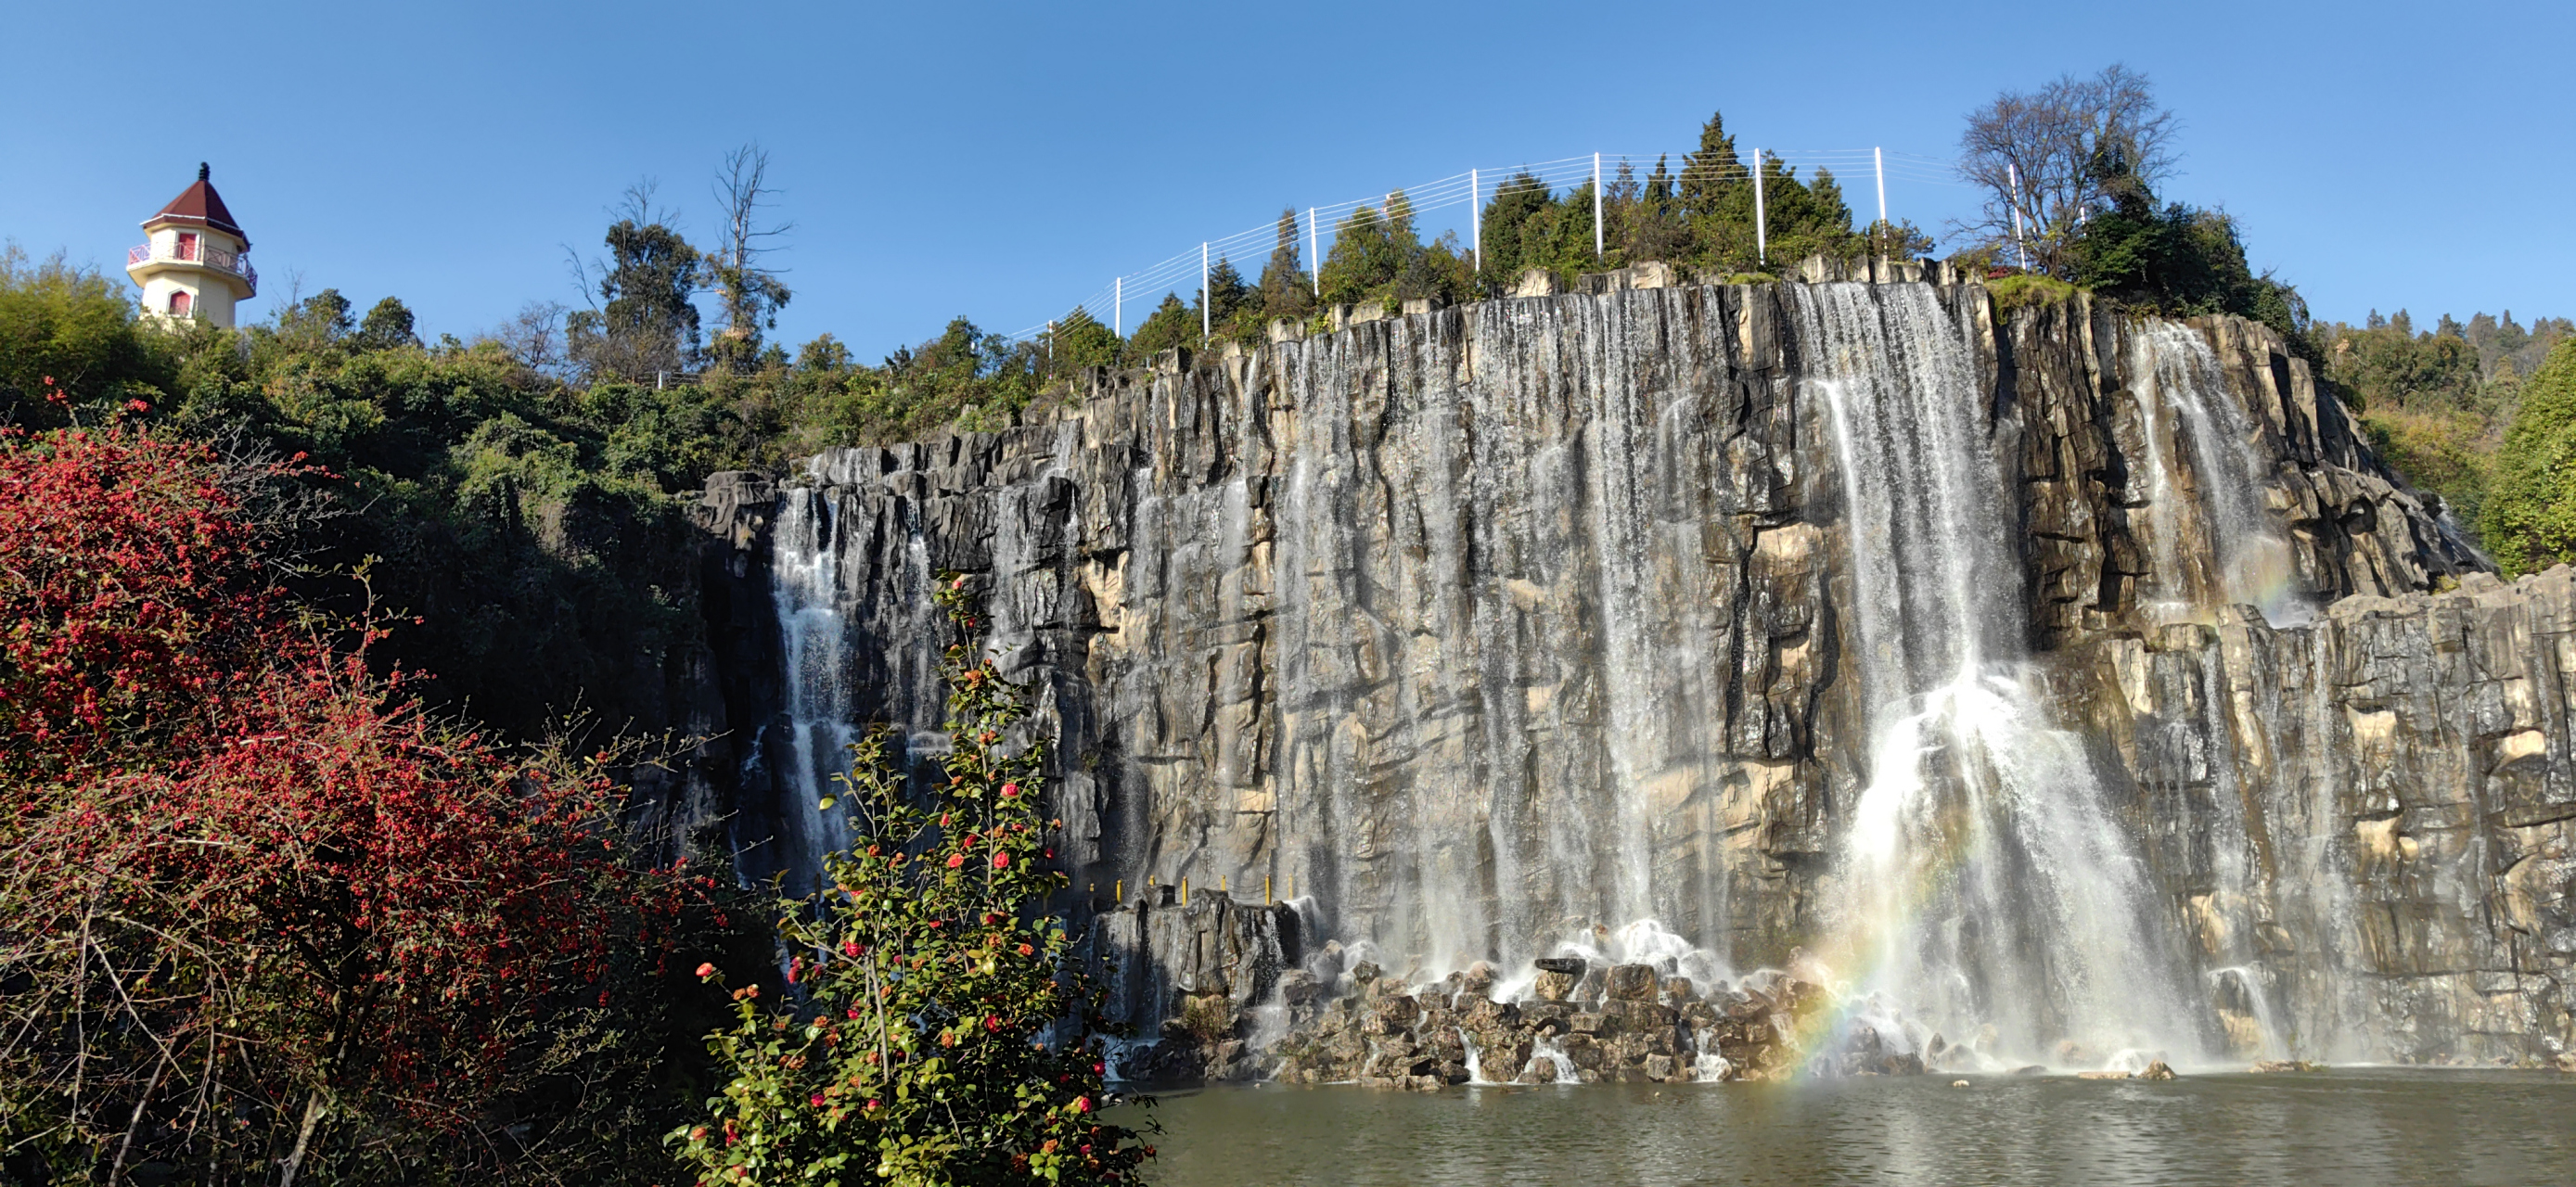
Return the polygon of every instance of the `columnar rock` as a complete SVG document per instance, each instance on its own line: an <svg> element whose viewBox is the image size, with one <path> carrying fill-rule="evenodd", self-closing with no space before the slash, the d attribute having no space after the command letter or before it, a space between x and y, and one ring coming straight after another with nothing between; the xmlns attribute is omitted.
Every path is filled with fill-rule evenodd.
<svg viewBox="0 0 2576 1187"><path fill-rule="evenodd" d="M1922 350L1965 351L1973 425L1999 497L1989 511L2019 573L1971 596L2013 600L2057 724L2077 733L2157 897L2151 909L2216 1043L2298 1053L2526 1055L2570 1033L2571 855L2565 575L2505 586L2371 455L2343 412L2269 330L2234 318L2158 323L2075 300L1999 313L1977 284L1925 285L1917 269L1871 266L1874 283L1651 287L1640 281L1387 318L1138 372L1094 374L1074 399L1008 431L820 455L779 499L770 543L773 638L718 653L829 677L732 713L755 728L739 798L757 868L806 872L836 823L797 815L827 722L894 721L923 755L940 745L925 595L934 576L963 572L987 599L996 654L1039 688L1080 903L1152 881L1291 900L1310 938L1365 944L1414 983L1491 960L1507 982L1582 928L1652 918L1738 971L1788 963L1795 944L1835 953L1830 891L1873 760L1862 616L1876 590L1855 570L1849 463L1836 445L1858 365L1904 372ZM1565 973L1537 972L1512 1027L1451 1001L1452 1033L1516 1045L1528 1008L1576 995ZM1176 1016L1202 958L1144 943L1137 996ZM1415 1018L1370 1075L1440 1078L1455 1058ZM1654 968L1622 982L1611 1003L1688 1026ZM1341 989L1303 971L1315 1010ZM762 679L728 674L745 702L760 702Z"/></svg>

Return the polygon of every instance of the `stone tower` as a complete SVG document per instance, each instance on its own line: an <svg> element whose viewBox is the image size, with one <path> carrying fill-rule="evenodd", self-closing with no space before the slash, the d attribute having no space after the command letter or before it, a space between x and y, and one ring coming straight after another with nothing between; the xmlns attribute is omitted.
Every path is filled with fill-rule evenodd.
<svg viewBox="0 0 2576 1187"><path fill-rule="evenodd" d="M131 279L144 290L143 307L147 313L174 321L193 318L228 328L235 326L235 304L256 294L257 275L246 256L251 244L209 181L210 167L201 162L197 180L142 225L149 239L129 251L127 270Z"/></svg>

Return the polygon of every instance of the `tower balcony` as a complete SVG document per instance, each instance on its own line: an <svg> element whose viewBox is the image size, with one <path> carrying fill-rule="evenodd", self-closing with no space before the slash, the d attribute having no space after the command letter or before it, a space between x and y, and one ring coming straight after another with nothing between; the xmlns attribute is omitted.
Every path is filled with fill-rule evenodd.
<svg viewBox="0 0 2576 1187"><path fill-rule="evenodd" d="M148 242L128 249L128 271L152 263L175 263L196 265L239 278L248 286L250 297L257 294L257 273L243 252L237 252L207 243L201 239L187 239L168 243Z"/></svg>

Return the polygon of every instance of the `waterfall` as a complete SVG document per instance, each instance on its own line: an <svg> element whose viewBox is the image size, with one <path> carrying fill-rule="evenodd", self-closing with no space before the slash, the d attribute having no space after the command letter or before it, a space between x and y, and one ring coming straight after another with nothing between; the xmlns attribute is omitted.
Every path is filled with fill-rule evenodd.
<svg viewBox="0 0 2576 1187"><path fill-rule="evenodd" d="M2267 1004L2269 1040L2311 1057L2410 1010L2375 932L2401 879L2354 880L2420 808L2352 758L2362 729L2388 746L2463 748L2427 769L2500 780L2494 728L2449 726L2450 684L2415 709L2364 704L2401 671L2329 616L2308 625L2292 584L2399 598L2450 571L2412 497L2355 459L2349 428L2261 331L2081 317L2081 302L2022 311L1997 326L1978 287L1899 283L1699 286L1503 301L1369 322L1178 369L1101 377L1083 399L1031 410L1051 422L819 457L769 521L780 695L731 726L750 737L744 839L766 826L796 884L845 836L844 809L816 810L862 722L894 723L915 761L943 747L933 577L954 567L987 584L989 645L1039 689L1038 728L1054 730L1068 867L1094 897L1180 883L1303 897L1302 930L1341 943L1328 984L1364 961L1413 986L1490 961L1501 998L1533 983L1533 957L1645 963L1706 993L1764 967L1835 983L1851 1025L1894 1052L1967 1038L1960 1065L2101 1063L2124 1051L2190 1062ZM2416 646L2373 618L2369 646Z"/></svg>
<svg viewBox="0 0 2576 1187"><path fill-rule="evenodd" d="M784 762L787 791L779 810L784 834L775 839L782 849L773 859L786 873L789 893L806 893L818 884L822 855L848 845L848 809L840 805L824 810L819 804L838 790L833 778L846 771L848 748L859 740L849 644L849 626L840 609L841 532L837 507L827 494L814 488L790 488L782 493L773 537L772 594L776 609L783 669Z"/></svg>
<svg viewBox="0 0 2576 1187"><path fill-rule="evenodd" d="M1871 707L1868 771L1845 852L1839 966L1854 978L1850 993L1881 995L1911 1018L1950 1034L1988 1034L1979 1055L2092 1063L2121 1048L2198 1050L2197 1032L2173 987L2179 954L2157 932L2150 879L2133 842L2116 823L2080 738L2052 723L2043 690L2022 662L2027 633L2016 563L2001 534L2009 501L1989 440L1990 407L1960 327L1927 286L1822 285L1799 289L1803 339L1815 354L1812 376L1826 403L1843 485L1846 542L1854 576L1860 672Z"/></svg>
<svg viewBox="0 0 2576 1187"><path fill-rule="evenodd" d="M2277 625L2305 622L2311 610L2295 590L2296 575L2290 544L2261 503L2268 470L2255 453L2255 430L2229 394L2219 361L2203 336L2187 326L2158 320L2129 335L2132 391L2146 442L2157 617L2192 617L2195 608L2223 603L2256 605ZM2187 522L2194 506L2205 509L2206 526Z"/></svg>

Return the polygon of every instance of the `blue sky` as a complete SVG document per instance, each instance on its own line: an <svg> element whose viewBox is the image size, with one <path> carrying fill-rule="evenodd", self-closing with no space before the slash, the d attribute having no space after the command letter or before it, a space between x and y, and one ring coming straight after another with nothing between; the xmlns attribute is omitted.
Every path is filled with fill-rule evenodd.
<svg viewBox="0 0 2576 1187"><path fill-rule="evenodd" d="M1988 8L1922 4L1027 5L619 4L67 4L0 0L15 68L0 84L0 238L109 268L202 159L255 241L263 316L299 276L306 292L333 285L363 306L392 293L413 306L426 333L471 334L538 298L575 302L564 247L591 255L621 189L648 176L701 242L716 228L708 181L726 149L755 138L769 148L792 232L777 259L795 293L777 332L792 344L829 331L867 357L932 336L957 313L1000 331L1039 323L1122 274L1298 207L1355 199L1461 171L1590 153L1685 151L1713 109L1746 146L1952 154L1962 115L1997 92L2120 61L2146 72L2184 122L2182 171L2166 196L2223 207L2241 218L2256 261L2299 285L2320 317L2359 321L2367 310L2576 316L2576 152L2576 5L2179 3ZM1892 181L1892 212L1934 230L1972 201L1964 188ZM1866 214L1867 178L1846 175L1847 192Z"/></svg>

